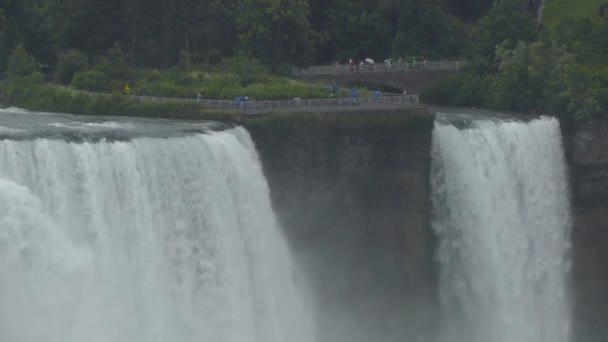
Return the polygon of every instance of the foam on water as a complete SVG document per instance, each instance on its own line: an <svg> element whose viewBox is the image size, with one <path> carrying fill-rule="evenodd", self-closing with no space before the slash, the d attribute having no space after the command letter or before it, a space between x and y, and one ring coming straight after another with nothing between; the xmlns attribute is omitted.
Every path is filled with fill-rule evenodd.
<svg viewBox="0 0 608 342"><path fill-rule="evenodd" d="M255 342L314 341L313 313L308 309L304 278L299 276L272 210L267 186L255 149L247 132L239 128L222 132L169 138L138 138L126 141L70 143L62 140L0 140L0 293L0 340L15 342L185 342L200 341Z"/></svg>
<svg viewBox="0 0 608 342"><path fill-rule="evenodd" d="M527 123L514 121L478 120L458 128L444 120L438 120L433 131L432 197L434 209L433 226L439 237L440 287L444 316L443 342L568 342L570 338L570 305L568 293L570 211L568 182L559 124L555 118L541 118Z"/></svg>

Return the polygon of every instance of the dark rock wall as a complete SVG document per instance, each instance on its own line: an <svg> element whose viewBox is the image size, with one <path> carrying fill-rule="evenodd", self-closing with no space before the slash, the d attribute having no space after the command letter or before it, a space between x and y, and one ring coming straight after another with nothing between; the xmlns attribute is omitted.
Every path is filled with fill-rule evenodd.
<svg viewBox="0 0 608 342"><path fill-rule="evenodd" d="M433 117L424 110L418 109L403 112L330 114L315 116L274 115L245 122L258 148L270 186L275 209L286 231L297 258L305 269L317 297L318 319L321 341L333 342L338 341L416 341L422 336L428 336L433 329L436 296L433 269L432 237L428 228L430 147Z"/></svg>
<svg viewBox="0 0 608 342"><path fill-rule="evenodd" d="M320 338L323 342L346 341L352 342L385 341L431 340L438 318L433 234L429 226L430 207L429 188L430 149L433 118L424 109L399 113L357 113L314 115L276 115L246 120L242 123L248 128L258 148L271 189L274 206L298 259L304 267L318 299ZM572 250L572 286L576 342L605 342L608 335L608 119L564 129L564 140L570 169L573 211Z"/></svg>
<svg viewBox="0 0 608 342"><path fill-rule="evenodd" d="M573 249L573 282L575 313L575 331L579 342L605 342L608 338L608 120L599 120L580 125L572 130L566 130L564 136L570 165L574 220L572 233Z"/></svg>

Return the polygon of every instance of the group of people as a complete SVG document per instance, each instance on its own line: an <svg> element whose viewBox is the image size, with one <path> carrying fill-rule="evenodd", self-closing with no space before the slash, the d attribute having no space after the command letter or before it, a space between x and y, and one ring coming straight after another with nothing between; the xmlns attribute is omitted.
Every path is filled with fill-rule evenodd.
<svg viewBox="0 0 608 342"><path fill-rule="evenodd" d="M248 96L238 96L234 98L235 107L241 109L246 109L248 108L249 98Z"/></svg>
<svg viewBox="0 0 608 342"><path fill-rule="evenodd" d="M333 96L338 94L340 90L339 86L335 82L332 84L327 84L326 86L326 90L330 95L330 97L334 97ZM359 91L356 86L353 86L350 91L350 95L351 99L353 102L357 102L359 97ZM379 91L377 90L373 92L373 99L374 103L379 103L383 94ZM406 91L404 91L404 94L406 94Z"/></svg>
<svg viewBox="0 0 608 342"><path fill-rule="evenodd" d="M349 58L347 66L349 71L371 70L371 69L375 70L376 66L374 59L368 57L362 60L355 58ZM383 61L383 66L385 70L389 70L393 68L393 63L392 58L388 58ZM414 67L416 66L416 58L413 56L409 63ZM336 62L334 66L335 66L336 70L340 70L341 65L340 62ZM405 61L400 57L397 62L397 65L399 66ZM423 63L426 64L426 61Z"/></svg>

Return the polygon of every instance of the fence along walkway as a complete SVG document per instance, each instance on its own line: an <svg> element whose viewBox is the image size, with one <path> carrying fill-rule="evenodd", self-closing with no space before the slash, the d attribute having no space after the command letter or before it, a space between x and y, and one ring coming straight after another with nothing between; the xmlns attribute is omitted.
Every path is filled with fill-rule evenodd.
<svg viewBox="0 0 608 342"><path fill-rule="evenodd" d="M414 63L391 63L390 66L386 64L367 64L351 67L347 64L336 66L338 65L331 65L311 66L304 69L293 69L293 76L321 75L332 74L363 73L376 73L399 72L406 72L412 70L435 71L439 71L443 70L448 71L458 71L464 64L464 62L454 61L424 61L426 62Z"/></svg>
<svg viewBox="0 0 608 342"><path fill-rule="evenodd" d="M286 113L305 112L332 112L368 109L389 109L410 108L420 106L418 95L390 95L384 94L381 98L365 97L360 97L355 99L347 98L313 99L301 99L270 101L243 101L213 100L138 96L132 95L130 97L143 102L164 103L173 103L177 102L186 103L196 103L206 108L231 111L241 111L248 114ZM98 93L88 93L92 96L111 96L110 94Z"/></svg>

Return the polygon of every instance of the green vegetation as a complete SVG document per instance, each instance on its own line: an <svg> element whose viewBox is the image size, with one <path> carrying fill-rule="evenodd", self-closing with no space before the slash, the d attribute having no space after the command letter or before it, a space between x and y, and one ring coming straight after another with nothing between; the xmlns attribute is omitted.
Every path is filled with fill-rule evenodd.
<svg viewBox="0 0 608 342"><path fill-rule="evenodd" d="M41 63L54 69L61 59L59 55L68 50L76 50L93 59L116 45L123 47L129 66L164 69L176 67L189 71L220 64L224 59L242 55L254 58L275 74L289 71L291 67L309 64L332 63L339 60L370 57L380 61L390 57L419 55L428 59L460 54L460 41L465 36L450 34L464 23L472 23L488 9L493 0L108 0L100 1L78 0L1 0L0 5L0 44L5 44L6 49L0 49L0 73L7 69L1 55L21 44Z"/></svg>
<svg viewBox="0 0 608 342"><path fill-rule="evenodd" d="M555 28L558 38L554 40L544 27L536 27L533 16L524 9L520 0L502 0L496 4L480 22L478 28L474 29L467 44L468 67L463 77L446 79L422 95L424 101L447 105L487 107L525 112L546 113L554 114L566 119L581 120L608 113L608 16L600 17L596 11L596 19L566 19Z"/></svg>
<svg viewBox="0 0 608 342"><path fill-rule="evenodd" d="M298 81L284 77L294 67L310 64L345 62L350 58L361 59L369 57L381 61L388 57L426 59L458 57L468 61L464 76L445 80L423 95L423 100L439 104L489 107L499 109L550 113L571 119L583 119L608 113L608 0L550 0L545 11L546 25L537 26L535 10L539 0L190 0L110 0L95 2L84 0L0 0L0 86L3 90L2 100L46 109L71 107L82 112L100 112L93 105L79 106L81 90L119 94L128 86L130 94L139 95L230 100L240 95L259 100L299 98L348 97L348 88L331 95L324 84ZM25 95L29 90L15 88L34 87L30 93L54 98L59 104ZM22 82L18 79L45 80L47 84ZM140 113L139 104L132 108L120 112ZM370 95L364 89L360 96Z"/></svg>
<svg viewBox="0 0 608 342"><path fill-rule="evenodd" d="M0 82L0 102L9 105L18 106L26 109L55 112L76 113L92 115L119 115L174 118L221 120L229 119L233 113L229 112L205 109L195 104L171 103L161 104L140 102L121 95L92 97L85 92L73 89L43 83L43 79L39 73L25 77L13 78Z"/></svg>
<svg viewBox="0 0 608 342"><path fill-rule="evenodd" d="M232 100L239 95L256 100L269 100L301 98L349 97L348 88L337 94L329 94L324 83L310 83L282 77L291 72L292 67L370 57L379 60L392 56L446 57L460 52L458 43L449 33L454 26L464 27L458 13L461 1L444 1L449 11L443 11L439 0L374 0L370 1L330 0L114 0L98 1L78 0L0 0L0 80L4 88L30 85L10 80L39 73L60 92L80 90L109 93L123 93L127 85L134 95ZM464 3L488 2L492 0L465 0ZM364 89L359 96L370 95Z"/></svg>
<svg viewBox="0 0 608 342"><path fill-rule="evenodd" d="M409 108L399 112L391 111L386 112L378 111L371 111L365 115L349 113L332 113L316 114L312 113L300 114L295 113L289 114L272 114L261 116L254 116L241 123L249 129L255 130L257 134L264 136L264 141L268 142L270 146L282 146L295 134L321 130L359 132L363 134L371 130L377 130L385 133L394 132L403 132L409 130L431 131L434 120L434 116L425 108Z"/></svg>
<svg viewBox="0 0 608 342"><path fill-rule="evenodd" d="M545 2L546 4L543 19L545 25L551 29L555 29L560 23L566 19L588 19L597 18L600 5L607 2L604 0L550 0Z"/></svg>

